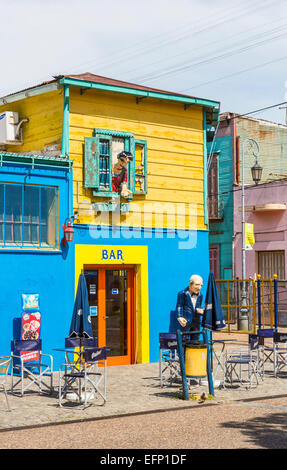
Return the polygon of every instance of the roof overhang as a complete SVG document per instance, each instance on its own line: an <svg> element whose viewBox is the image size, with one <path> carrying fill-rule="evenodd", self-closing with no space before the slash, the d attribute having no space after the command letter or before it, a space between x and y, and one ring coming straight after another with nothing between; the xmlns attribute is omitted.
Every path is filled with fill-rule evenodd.
<svg viewBox="0 0 287 470"><path fill-rule="evenodd" d="M63 157L50 157L42 155L37 155L25 154L10 152L0 152L0 167L2 167L3 163L12 163L30 165L34 168L34 166L41 166L59 168L70 170L73 164L72 160L61 158Z"/></svg>
<svg viewBox="0 0 287 470"><path fill-rule="evenodd" d="M26 98L34 96L53 91L57 90L62 88L62 86L57 82L56 82L44 85L35 87L19 92L0 98L0 105L3 105L22 100Z"/></svg>
<svg viewBox="0 0 287 470"><path fill-rule="evenodd" d="M133 95L139 98L151 98L163 100L167 100L184 104L186 110L189 105L196 105L204 107L206 110L206 115L207 123L213 125L217 123L220 110L220 103L218 102L202 98L190 97L182 95L154 91L142 90L137 88L114 85L98 82L90 81L67 77L65 77L59 80L62 85L76 86L82 88L93 89L118 93L121 93Z"/></svg>

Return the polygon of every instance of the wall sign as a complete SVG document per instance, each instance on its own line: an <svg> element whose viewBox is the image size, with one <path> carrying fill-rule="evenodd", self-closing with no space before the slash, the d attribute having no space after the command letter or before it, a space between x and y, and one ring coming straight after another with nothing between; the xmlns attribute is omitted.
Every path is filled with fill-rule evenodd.
<svg viewBox="0 0 287 470"><path fill-rule="evenodd" d="M120 260L124 261L123 254L122 250L104 249L102 251L102 256L101 260Z"/></svg>

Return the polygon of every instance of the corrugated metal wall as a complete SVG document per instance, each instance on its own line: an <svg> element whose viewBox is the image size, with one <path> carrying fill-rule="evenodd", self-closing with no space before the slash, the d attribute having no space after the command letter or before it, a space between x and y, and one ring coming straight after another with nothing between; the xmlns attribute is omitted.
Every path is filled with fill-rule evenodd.
<svg viewBox="0 0 287 470"><path fill-rule="evenodd" d="M242 150L243 143L245 139L250 138L255 139L258 143L260 147L260 156L258 160L259 164L263 167L262 177L261 182L264 182L278 179L278 175L287 175L287 126L262 120L249 119L243 118L245 119L237 119L237 126L238 134L240 137L240 149ZM245 185L253 184L250 168L254 165L255 159L252 153L252 150L256 150L254 146L250 149L247 144L245 147ZM240 159L241 157L241 150L240 152Z"/></svg>

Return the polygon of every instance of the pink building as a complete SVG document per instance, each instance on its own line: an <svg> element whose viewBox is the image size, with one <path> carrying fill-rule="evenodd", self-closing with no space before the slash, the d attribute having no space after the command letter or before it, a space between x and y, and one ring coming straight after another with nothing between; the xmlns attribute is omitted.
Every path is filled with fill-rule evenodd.
<svg viewBox="0 0 287 470"><path fill-rule="evenodd" d="M286 258L287 248L287 180L277 180L272 182L249 186L245 186L245 221L254 225L254 229L255 243L252 250L246 250L246 278L253 277L257 274L261 274L262 278L272 278L273 274L277 274L279 279L287 279L287 274L286 270L287 266ZM242 213L241 209L242 203L241 199L242 193L240 187L234 187L234 215L233 258L234 277L242 278L242 225L241 221Z"/></svg>

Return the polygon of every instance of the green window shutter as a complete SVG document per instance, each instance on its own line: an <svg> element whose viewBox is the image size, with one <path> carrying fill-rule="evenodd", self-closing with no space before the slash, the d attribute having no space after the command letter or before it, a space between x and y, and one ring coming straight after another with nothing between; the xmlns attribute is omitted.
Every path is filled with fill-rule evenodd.
<svg viewBox="0 0 287 470"><path fill-rule="evenodd" d="M134 144L134 187L133 194L147 194L147 145L146 141L142 140L135 139Z"/></svg>
<svg viewBox="0 0 287 470"><path fill-rule="evenodd" d="M99 192L112 192L112 162L111 151L112 137L107 135L97 134L96 137L99 159Z"/></svg>
<svg viewBox="0 0 287 470"><path fill-rule="evenodd" d="M110 193L112 190L112 172L111 149L111 137L107 135L98 134L92 138L85 137L85 172L84 183L85 187L94 189L102 193Z"/></svg>
<svg viewBox="0 0 287 470"><path fill-rule="evenodd" d="M85 138L85 186L94 188L93 195L103 197L113 197L117 194L112 192L112 149L113 139L118 137L124 139L124 149L131 152L135 158L128 164L128 187L132 193L126 200L132 200L134 194L147 194L147 145L145 140L135 140L133 134L125 132L94 128L94 138Z"/></svg>
<svg viewBox="0 0 287 470"><path fill-rule="evenodd" d="M128 167L128 174L129 172L128 181L128 188L134 195L135 189L135 141L134 137L130 137L126 139L125 140L125 150L129 151L133 154L134 158L129 162Z"/></svg>
<svg viewBox="0 0 287 470"><path fill-rule="evenodd" d="M99 158L97 140L96 138L91 138L85 137L85 151L84 174L84 186L87 188L99 188Z"/></svg>

